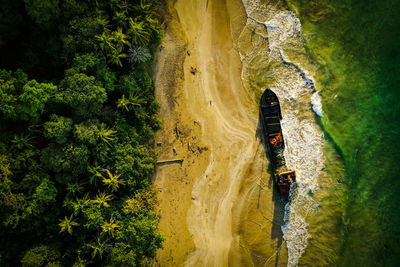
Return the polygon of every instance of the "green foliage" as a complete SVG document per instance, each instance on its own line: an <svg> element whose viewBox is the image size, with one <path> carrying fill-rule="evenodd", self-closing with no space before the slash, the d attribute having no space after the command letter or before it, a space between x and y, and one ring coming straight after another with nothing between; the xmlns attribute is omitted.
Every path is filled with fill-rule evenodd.
<svg viewBox="0 0 400 267"><path fill-rule="evenodd" d="M99 130L98 135L101 140L109 145L111 145L110 142L114 139L115 135L117 132L111 129L108 129L104 123L102 123Z"/></svg>
<svg viewBox="0 0 400 267"><path fill-rule="evenodd" d="M133 45L141 46L145 46L148 44L149 38L149 34L150 33L145 30L145 26L143 21L134 20L130 17L129 23L129 27L128 32L131 36Z"/></svg>
<svg viewBox="0 0 400 267"><path fill-rule="evenodd" d="M68 139L68 135L71 131L73 122L72 119L52 114L50 118L50 121L44 123L43 128L44 126L44 130L43 133L45 137L51 139L55 138L54 139L57 143L62 144L66 143Z"/></svg>
<svg viewBox="0 0 400 267"><path fill-rule="evenodd" d="M88 244L87 246L92 249L92 258L94 258L98 257L101 259L103 255L104 252L108 251L111 246L106 242L108 241L103 240L99 237L97 237L97 239L93 242Z"/></svg>
<svg viewBox="0 0 400 267"><path fill-rule="evenodd" d="M43 27L49 26L50 22L54 21L60 14L60 12L58 0L43 0L39 1L33 0L24 0L25 4L25 8L27 12L36 23Z"/></svg>
<svg viewBox="0 0 400 267"><path fill-rule="evenodd" d="M27 75L18 69L13 76L12 71L0 70L0 110L6 118L17 118L16 110L18 107L18 96L22 89L22 88L28 80Z"/></svg>
<svg viewBox="0 0 400 267"><path fill-rule="evenodd" d="M7 118L16 119L20 119L29 121L37 122L39 118L39 113L43 111L48 100L53 96L56 91L57 87L50 83L39 83L35 80L27 81L27 75L18 69L13 76L11 72L3 70L0 73L0 110Z"/></svg>
<svg viewBox="0 0 400 267"><path fill-rule="evenodd" d="M111 201L112 197L112 195L107 195L104 193L99 193L93 201L92 199L92 203L95 204L97 204L97 207L100 208L103 206L104 207L110 207L109 203L107 202Z"/></svg>
<svg viewBox="0 0 400 267"><path fill-rule="evenodd" d="M105 234L111 234L114 238L114 234L116 229L121 227L120 225L116 224L112 216L108 222L103 222L102 226L101 224L102 232L100 233Z"/></svg>
<svg viewBox="0 0 400 267"><path fill-rule="evenodd" d="M89 120L82 123L74 125L74 135L76 139L84 144L92 145L96 144L97 141L100 135L100 130L98 127L98 121L94 120Z"/></svg>
<svg viewBox="0 0 400 267"><path fill-rule="evenodd" d="M90 206L82 210L83 215L85 220L83 224L83 225L86 229L90 229L97 230L104 221L104 220L101 208L100 210L97 206Z"/></svg>
<svg viewBox="0 0 400 267"><path fill-rule="evenodd" d="M142 259L146 257L150 258L155 256L155 248L159 247L163 240L163 236L155 231L157 227L157 222L154 220L155 216L153 212L149 212L138 215L134 220L132 217L128 216L126 220L124 220L124 227L119 228L116 232L115 236L116 240L117 251L123 255L129 255L136 254L136 265L140 265L140 261L137 259ZM122 243L125 246L117 246ZM118 258L117 254L112 256Z"/></svg>
<svg viewBox="0 0 400 267"><path fill-rule="evenodd" d="M50 170L56 173L67 172L73 176L77 176L83 173L87 170L88 161L89 157L89 150L83 145L79 145L75 146L71 144L68 144L64 146L60 146L55 144L50 144L47 148L43 149L43 151L41 159L44 165Z"/></svg>
<svg viewBox="0 0 400 267"><path fill-rule="evenodd" d="M109 61L108 62L118 66L121 67L122 67L122 59L127 57L127 55L126 54L122 52L122 47L112 48L114 47L112 47L107 55L109 57Z"/></svg>
<svg viewBox="0 0 400 267"><path fill-rule="evenodd" d="M99 54L97 55L93 53L89 53L87 54L79 54L75 55L75 56L72 63L72 68L66 70L66 76L72 76L75 74L84 73L89 76L95 76L96 72L98 68L102 68L104 65L103 58Z"/></svg>
<svg viewBox="0 0 400 267"><path fill-rule="evenodd" d="M144 188L148 186L148 180L144 177L150 177L153 171L155 160L156 160L155 155L150 149L145 146L138 145L134 146L129 144L120 145L116 146L113 156L117 160L115 165L117 173L120 173L130 187L131 188Z"/></svg>
<svg viewBox="0 0 400 267"><path fill-rule="evenodd" d="M132 63L139 63L137 64L145 63L151 60L152 58L152 57L148 48L138 47L132 47L129 49L128 58L129 62Z"/></svg>
<svg viewBox="0 0 400 267"><path fill-rule="evenodd" d="M146 100L138 96L134 96L130 95L129 98L125 98L125 97L124 93L121 98L117 100L117 107L122 109L126 111L129 111L129 107L131 106L135 107L136 106L140 107L143 104L145 104Z"/></svg>
<svg viewBox="0 0 400 267"><path fill-rule="evenodd" d="M125 184L125 180L121 179L119 179L121 175L122 174L116 174L118 173L112 174L107 168L105 171L107 175L107 176L102 179L102 182L113 192L117 191L119 189L120 185L124 185Z"/></svg>
<svg viewBox="0 0 400 267"><path fill-rule="evenodd" d="M107 20L103 17L96 14L90 14L87 16L79 16L75 17L69 22L69 26L66 31L62 38L63 44L63 57L67 62L71 62L77 53L83 53L96 51L97 43L94 37L97 35L101 35L103 31L107 29Z"/></svg>
<svg viewBox="0 0 400 267"><path fill-rule="evenodd" d="M73 220L73 214L71 214L71 215L68 219L65 215L65 217L62 221L61 219L59 225L61 229L60 232L62 232L67 231L71 236L73 231L72 228L75 226L79 226L79 224Z"/></svg>
<svg viewBox="0 0 400 267"><path fill-rule="evenodd" d="M117 87L120 92L123 96L124 98L124 95L129 95L136 94L141 91L141 89L137 83L135 79L132 75L124 75L119 78L119 79Z"/></svg>
<svg viewBox="0 0 400 267"><path fill-rule="evenodd" d="M0 237L1 266L9 266L128 266L144 265L154 256L163 239L157 228L157 219L152 211L156 202L155 193L148 188L154 171L156 156L151 144L154 133L160 124L156 116L158 105L154 100L154 87L147 71L152 57L151 51L157 43L161 32L153 1L136 1L113 0L109 1L51 0L38 1L30 0L19 0L5 5L10 14L1 13L0 22L15 22L15 25L0 25L9 36L0 36L0 61L11 70L0 70Z"/></svg>
<svg viewBox="0 0 400 267"><path fill-rule="evenodd" d="M93 76L89 77L82 73L66 77L61 84L61 90L57 93L56 98L57 102L65 104L70 107L72 111L76 116L83 117L88 117L95 113L99 113L103 103L107 100L107 95L104 88L97 85Z"/></svg>
<svg viewBox="0 0 400 267"><path fill-rule="evenodd" d="M117 30L112 32L112 38L114 42L115 42L117 47L124 47L124 45L130 46L130 44L128 40L128 36L122 32L122 28L118 27Z"/></svg>
<svg viewBox="0 0 400 267"><path fill-rule="evenodd" d="M157 204L156 193L151 190L142 191L144 190L136 192L134 197L130 198L125 202L126 204L124 207L124 213L129 214L133 214L133 215L137 214L142 211L147 211L147 212L151 210L153 206Z"/></svg>
<svg viewBox="0 0 400 267"><path fill-rule="evenodd" d="M71 195L74 196L78 195L78 194L83 192L85 188L83 183L76 182L72 182L67 184L67 192L68 190L67 196Z"/></svg>
<svg viewBox="0 0 400 267"><path fill-rule="evenodd" d="M57 87L52 84L39 83L34 80L27 82L22 89L22 93L19 95L18 99L21 105L19 107L19 118L25 120L31 120L35 122L39 120L39 112L44 110L45 104L49 99L56 91Z"/></svg>
<svg viewBox="0 0 400 267"><path fill-rule="evenodd" d="M56 202L56 197L58 192L54 182L50 181L48 176L45 176L37 187L32 195L28 205L25 207L24 211L23 216L26 217L34 215L39 215L45 212L48 207L52 204Z"/></svg>
<svg viewBox="0 0 400 267"><path fill-rule="evenodd" d="M71 207L73 211L73 214L76 215L80 214L83 210L89 207L92 202L89 198L88 194L86 194L81 198L76 198L75 201L69 199L65 201L65 206Z"/></svg>
<svg viewBox="0 0 400 267"><path fill-rule="evenodd" d="M41 245L33 248L26 252L21 261L22 265L22 266L26 267L47 266L60 266L62 265L58 262L61 257L60 253L58 251L51 247L43 245Z"/></svg>

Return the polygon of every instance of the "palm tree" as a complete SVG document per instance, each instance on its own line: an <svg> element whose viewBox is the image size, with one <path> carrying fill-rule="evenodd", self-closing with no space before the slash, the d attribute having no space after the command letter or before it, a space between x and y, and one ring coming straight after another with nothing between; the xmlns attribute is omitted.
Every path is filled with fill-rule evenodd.
<svg viewBox="0 0 400 267"><path fill-rule="evenodd" d="M129 98L125 98L125 96L123 93L122 98L118 99L117 103L117 107L120 108L122 108L126 110L126 111L130 111L129 110L128 104L129 106L130 102Z"/></svg>
<svg viewBox="0 0 400 267"><path fill-rule="evenodd" d="M111 129L107 128L105 124L103 122L100 127L99 134L100 139L105 142L109 145L111 145L110 142L111 141L115 138L115 135L117 132Z"/></svg>
<svg viewBox="0 0 400 267"><path fill-rule="evenodd" d="M131 63L141 63L149 61L152 57L150 52L148 48L140 47L141 46L137 46L129 48L128 53L128 61Z"/></svg>
<svg viewBox="0 0 400 267"><path fill-rule="evenodd" d="M125 180L118 178L122 175L117 173L113 174L107 169L103 170L107 173L108 177L109 178L103 178L102 182L110 188L111 188L111 191L114 192L118 190L120 185L124 185L125 184Z"/></svg>
<svg viewBox="0 0 400 267"><path fill-rule="evenodd" d="M137 213L144 208L144 207L143 203L139 201L134 198L130 198L124 203L126 204L123 209L124 213L129 214L135 214Z"/></svg>
<svg viewBox="0 0 400 267"><path fill-rule="evenodd" d="M117 103L117 107L125 109L127 111L129 111L129 105L137 106L141 107L140 106L146 102L146 100L137 95L135 96L130 95L129 98L125 98L125 96L123 93L122 98L118 99Z"/></svg>
<svg viewBox="0 0 400 267"><path fill-rule="evenodd" d="M101 171L102 170L100 166L97 165L93 167L91 166L88 167L88 171L93 175L90 176L90 180L89 180L91 184L97 185L97 182L99 178L103 178L103 174L102 176ZM104 133L103 134L104 136Z"/></svg>
<svg viewBox="0 0 400 267"><path fill-rule="evenodd" d="M101 37L100 35L96 35L95 38L100 42L99 44L100 48L104 51L115 48L114 47L113 43L112 45L113 38L111 34L110 35L108 30L106 30L102 33Z"/></svg>
<svg viewBox="0 0 400 267"><path fill-rule="evenodd" d="M122 47L116 47L118 48L112 47L110 47L110 51L108 55L109 59L109 63L111 63L119 66L122 67L122 63L121 59L124 58L125 58L128 56L124 53L122 53Z"/></svg>
<svg viewBox="0 0 400 267"><path fill-rule="evenodd" d="M146 100L137 95L134 96L130 95L129 100L131 105L135 106L139 106L139 108L142 104L146 103Z"/></svg>
<svg viewBox="0 0 400 267"><path fill-rule="evenodd" d="M107 19L101 17L97 17L96 20L97 24L104 30L107 30L109 22Z"/></svg>
<svg viewBox="0 0 400 267"><path fill-rule="evenodd" d="M86 194L81 198L76 198L76 200L74 201L70 201L69 203L72 207L74 211L74 215L76 215L91 203L91 201L88 194Z"/></svg>
<svg viewBox="0 0 400 267"><path fill-rule="evenodd" d="M115 12L112 18L114 22L115 21L118 25L122 25L125 24L125 23L127 19L127 10L123 10L119 11L115 11Z"/></svg>
<svg viewBox="0 0 400 267"><path fill-rule="evenodd" d="M118 27L117 30L112 33L113 40L117 43L118 46L123 47L124 44L128 46L130 46L130 42L127 40L128 36L122 32L122 28Z"/></svg>
<svg viewBox="0 0 400 267"><path fill-rule="evenodd" d="M102 255L106 249L107 250L110 246L111 247L110 245L106 243L107 241L102 242L101 238L99 237L98 236L95 242L96 243L89 243L87 246L93 249L92 256L92 258L94 258L98 255L101 259L102 257Z"/></svg>
<svg viewBox="0 0 400 267"><path fill-rule="evenodd" d="M114 223L114 219L111 217L109 222L104 222L101 226L102 230L102 234L105 233L110 233L114 238L114 235L115 229L121 227L118 224Z"/></svg>
<svg viewBox="0 0 400 267"><path fill-rule="evenodd" d="M24 135L22 134L18 136L16 134L11 142L16 145L17 148L20 149L25 148L23 147L31 148L34 146L31 143L31 142L33 138L28 135Z"/></svg>
<svg viewBox="0 0 400 267"><path fill-rule="evenodd" d="M94 204L98 204L98 206L96 207L100 208L102 206L106 207L110 207L111 206L107 203L112 199L112 195L107 195L104 193L98 193L100 194L96 196L96 199L91 201Z"/></svg>
<svg viewBox="0 0 400 267"><path fill-rule="evenodd" d="M74 221L73 218L73 214L71 214L70 218L67 218L66 215L64 220L60 220L60 223L58 224L61 228L60 233L66 231L71 235L72 235L72 227L74 226L78 226L79 224Z"/></svg>
<svg viewBox="0 0 400 267"><path fill-rule="evenodd" d="M155 18L153 14L147 14L145 17L145 22L148 27L149 28L153 31L157 31L157 27L159 22L157 18Z"/></svg>
<svg viewBox="0 0 400 267"><path fill-rule="evenodd" d="M140 1L140 5L135 5L134 8L139 12L137 13L145 14L149 14L154 13L151 9L152 6L151 3L147 3L147 1L142 1L144 0Z"/></svg>
<svg viewBox="0 0 400 267"><path fill-rule="evenodd" d="M136 6L135 6L139 13L141 14L145 14L144 17L145 24L151 29L155 31L156 31L158 23L157 14L152 7L151 3L145 3L148 1L141 1L140 5Z"/></svg>
<svg viewBox="0 0 400 267"><path fill-rule="evenodd" d="M108 1L111 3L109 3L111 10L115 11L116 10L127 10L130 6L131 5L126 2L128 1Z"/></svg>
<svg viewBox="0 0 400 267"><path fill-rule="evenodd" d="M146 46L149 40L149 33L145 30L144 23L143 21L138 22L138 20L130 18L129 23L129 27L128 32L131 36L133 45L137 45L142 46Z"/></svg>
<svg viewBox="0 0 400 267"><path fill-rule="evenodd" d="M83 185L85 184L83 183L73 182L75 183L69 183L67 184L67 188L66 188L68 192L68 194L72 194L74 197L77 193L81 193L84 189Z"/></svg>
<svg viewBox="0 0 400 267"><path fill-rule="evenodd" d="M82 259L80 256L79 254L73 266L76 267L85 267L89 264L85 261L87 260Z"/></svg>

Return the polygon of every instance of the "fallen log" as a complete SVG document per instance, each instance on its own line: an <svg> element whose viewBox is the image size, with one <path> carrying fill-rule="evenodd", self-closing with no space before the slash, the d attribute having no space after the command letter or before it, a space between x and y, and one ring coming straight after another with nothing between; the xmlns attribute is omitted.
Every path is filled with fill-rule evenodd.
<svg viewBox="0 0 400 267"><path fill-rule="evenodd" d="M171 160L167 160L157 161L157 163L156 163L158 166L167 165L175 163L180 163L182 166L183 160L184 159L175 159Z"/></svg>

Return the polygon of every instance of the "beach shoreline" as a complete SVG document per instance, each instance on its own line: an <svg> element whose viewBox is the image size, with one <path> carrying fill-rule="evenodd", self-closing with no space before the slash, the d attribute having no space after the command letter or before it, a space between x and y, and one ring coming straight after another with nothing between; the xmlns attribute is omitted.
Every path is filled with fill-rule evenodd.
<svg viewBox="0 0 400 267"><path fill-rule="evenodd" d="M287 253L280 227L283 222L283 205L274 193L274 185L267 170L268 163L259 133L258 109L254 93L245 89L241 80L242 64L233 40L243 24L244 15L236 7L241 5L241 1L231 1L227 7L225 1L216 0L207 2L201 1L168 1L166 19L165 35L161 49L156 54L154 77L157 99L160 103L160 116L163 121L163 129L156 134L156 142L160 160L183 158L182 164L171 164L158 167L153 186L158 190L160 202L157 211L160 217L160 228L165 234L164 249L160 250L155 260L156 264L171 266L193 265L220 266L237 265L256 266L270 264L278 266L287 266Z"/></svg>

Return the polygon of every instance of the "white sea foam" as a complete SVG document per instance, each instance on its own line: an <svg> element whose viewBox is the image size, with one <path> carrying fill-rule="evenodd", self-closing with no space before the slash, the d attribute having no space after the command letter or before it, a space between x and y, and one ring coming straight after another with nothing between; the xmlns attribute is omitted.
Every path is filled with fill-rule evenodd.
<svg viewBox="0 0 400 267"><path fill-rule="evenodd" d="M320 94L319 96L318 92L314 92L311 99L312 107L313 111L319 116L322 117L323 115L323 113L321 99Z"/></svg>
<svg viewBox="0 0 400 267"><path fill-rule="evenodd" d="M304 53L301 31L301 23L292 11L275 10L273 6L267 6L259 1L242 0L247 14L253 23L263 21L268 35L269 52L268 63L269 67L265 66L266 77L274 77L273 82L267 81L265 85L275 92L280 100L283 115L282 126L285 142L285 157L288 167L296 170L297 178L297 185L291 189L290 202L285 206L284 223L282 227L283 237L286 242L288 250L288 266L297 266L300 258L305 251L310 237L308 230L307 217L312 215L319 205L313 198L313 194L318 188L318 180L325 163L323 152L323 134L315 121L314 112L322 117L323 113L320 98L314 87L312 80L300 66L302 62L298 62L302 57L297 57L292 55ZM246 55L254 55L256 50L252 51L246 51ZM247 56L246 62L251 62L251 58ZM249 71L256 68L252 67Z"/></svg>

